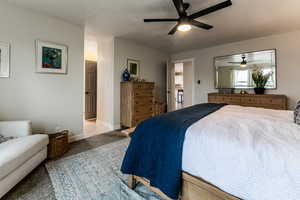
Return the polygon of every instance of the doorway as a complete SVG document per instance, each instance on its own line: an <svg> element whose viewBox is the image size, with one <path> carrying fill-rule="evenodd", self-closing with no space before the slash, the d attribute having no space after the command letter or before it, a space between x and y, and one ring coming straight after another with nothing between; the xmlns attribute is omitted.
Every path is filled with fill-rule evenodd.
<svg viewBox="0 0 300 200"><path fill-rule="evenodd" d="M174 90L175 98L175 110L180 109L184 107L184 84L183 67L183 63L175 63L174 80L175 88L174 86L175 92Z"/></svg>
<svg viewBox="0 0 300 200"><path fill-rule="evenodd" d="M195 85L194 80L194 59L189 59L185 60L181 60L169 62L167 66L167 93L168 111L172 111L184 108L190 106L194 105L194 89Z"/></svg>
<svg viewBox="0 0 300 200"><path fill-rule="evenodd" d="M85 62L83 78L84 76L83 98L83 102L84 100L83 107L84 112L83 115L83 134L81 139L101 134L102 134L112 130L105 124L101 123L100 118L102 114L100 108L104 106L100 103L101 95L98 90L101 88L103 80L100 80L101 74L102 62L98 55L98 42L96 37L86 36L84 47L85 57Z"/></svg>
<svg viewBox="0 0 300 200"><path fill-rule="evenodd" d="M85 120L94 121L96 121L97 115L97 62L93 61L86 61L85 66Z"/></svg>

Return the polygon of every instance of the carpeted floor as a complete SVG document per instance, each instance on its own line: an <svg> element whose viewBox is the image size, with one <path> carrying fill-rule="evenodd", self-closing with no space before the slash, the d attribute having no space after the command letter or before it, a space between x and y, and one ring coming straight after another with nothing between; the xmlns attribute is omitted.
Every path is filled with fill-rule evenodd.
<svg viewBox="0 0 300 200"><path fill-rule="evenodd" d="M42 163L41 165L34 170L18 184L8 193L0 200L56 200L53 186L52 186L50 178L46 169ZM125 138L121 136L119 131L115 131L104 134L88 138L71 144L69 152L64 155L65 157L86 151L110 143L123 139Z"/></svg>

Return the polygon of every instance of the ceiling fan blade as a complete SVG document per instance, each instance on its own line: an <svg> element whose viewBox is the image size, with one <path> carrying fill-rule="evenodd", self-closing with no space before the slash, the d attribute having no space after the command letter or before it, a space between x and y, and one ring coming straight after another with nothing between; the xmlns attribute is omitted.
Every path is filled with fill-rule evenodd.
<svg viewBox="0 0 300 200"><path fill-rule="evenodd" d="M191 19L195 19L202 16L206 15L221 9L231 6L232 4L231 0L226 0L228 1L225 1L221 3L214 6L210 7L198 12L193 14L188 17Z"/></svg>
<svg viewBox="0 0 300 200"><path fill-rule="evenodd" d="M168 34L168 35L172 35L176 32L179 25L177 24L178 25L174 26Z"/></svg>
<svg viewBox="0 0 300 200"><path fill-rule="evenodd" d="M144 22L176 22L179 20L177 19L173 19L167 18L165 19L144 19Z"/></svg>
<svg viewBox="0 0 300 200"><path fill-rule="evenodd" d="M179 16L185 16L186 14L184 7L184 5L183 0L173 0L174 6L175 6Z"/></svg>
<svg viewBox="0 0 300 200"><path fill-rule="evenodd" d="M192 20L190 21L191 25L195 25L194 26L208 30L213 28L213 26L194 20Z"/></svg>

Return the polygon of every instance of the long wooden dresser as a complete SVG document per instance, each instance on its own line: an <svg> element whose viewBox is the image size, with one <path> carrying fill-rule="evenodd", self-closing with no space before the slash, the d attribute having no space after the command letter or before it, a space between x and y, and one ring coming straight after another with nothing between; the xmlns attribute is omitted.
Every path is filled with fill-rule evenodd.
<svg viewBox="0 0 300 200"><path fill-rule="evenodd" d="M259 107L271 109L286 110L287 110L287 97L284 95L264 94L266 95L246 94L227 94L212 93L208 94L208 102L211 103L225 103L231 105L238 105L250 107Z"/></svg>
<svg viewBox="0 0 300 200"><path fill-rule="evenodd" d="M140 122L144 120L153 116L154 114L154 90L155 84L152 82L122 82L121 85L121 125L127 127L134 127Z"/></svg>

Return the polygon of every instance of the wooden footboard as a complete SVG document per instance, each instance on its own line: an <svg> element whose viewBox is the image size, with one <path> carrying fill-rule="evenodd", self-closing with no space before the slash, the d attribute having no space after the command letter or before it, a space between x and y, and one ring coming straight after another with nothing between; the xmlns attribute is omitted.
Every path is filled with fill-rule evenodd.
<svg viewBox="0 0 300 200"><path fill-rule="evenodd" d="M197 177L195 177L187 173L183 172L182 175L182 189L180 197L180 200L240 200L240 199L229 194L212 185L201 179ZM157 188L150 186L150 182L146 179L141 177L130 175L129 178L129 187L134 188L138 182L142 183L143 184L151 190L159 195L165 200L172 200Z"/></svg>
<svg viewBox="0 0 300 200"><path fill-rule="evenodd" d="M151 190L156 193L162 198L165 200L171 200L171 199L157 188L155 187L150 186L150 184L149 180L148 180L144 178L132 175L129 175L128 186L132 189L134 189L135 188L137 183L141 183Z"/></svg>

